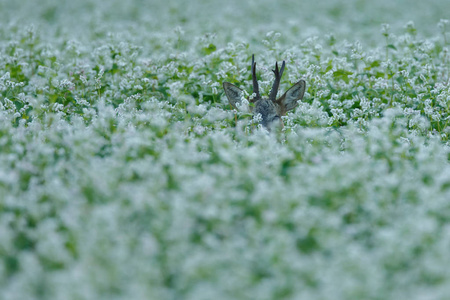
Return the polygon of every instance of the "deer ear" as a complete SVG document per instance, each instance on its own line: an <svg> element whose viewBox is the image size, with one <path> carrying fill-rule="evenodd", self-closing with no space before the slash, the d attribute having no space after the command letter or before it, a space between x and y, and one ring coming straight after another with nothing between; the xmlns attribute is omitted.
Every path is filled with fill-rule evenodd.
<svg viewBox="0 0 450 300"><path fill-rule="evenodd" d="M286 91L284 95L279 98L277 102L279 102L284 108L286 112L293 109L297 106L298 106L298 102L297 101L302 99L304 95L306 84L304 80L301 80L295 84L287 91Z"/></svg>
<svg viewBox="0 0 450 300"><path fill-rule="evenodd" d="M234 85L227 82L223 82L223 87L226 95L230 103L236 110L237 108L236 104L241 102L241 100L242 90Z"/></svg>

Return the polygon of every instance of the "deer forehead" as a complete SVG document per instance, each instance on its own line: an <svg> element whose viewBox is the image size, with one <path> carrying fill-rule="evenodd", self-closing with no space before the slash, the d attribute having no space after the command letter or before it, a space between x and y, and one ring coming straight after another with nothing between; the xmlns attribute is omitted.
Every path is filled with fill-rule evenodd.
<svg viewBox="0 0 450 300"><path fill-rule="evenodd" d="M270 116L282 116L283 114L281 107L281 106L274 102L268 99L263 99L256 100L255 105L254 111L255 113L259 113L263 116L261 117L264 118Z"/></svg>

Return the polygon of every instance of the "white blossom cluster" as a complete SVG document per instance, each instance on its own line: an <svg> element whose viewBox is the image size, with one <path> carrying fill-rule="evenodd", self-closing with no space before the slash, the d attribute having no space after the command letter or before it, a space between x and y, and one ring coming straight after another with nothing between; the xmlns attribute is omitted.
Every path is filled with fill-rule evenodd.
<svg viewBox="0 0 450 300"><path fill-rule="evenodd" d="M444 14L450 10L450 2L437 0L363 1L245 1L93 1L22 0L0 2L0 299L16 300L39 299L401 299L450 299L450 24ZM296 109L283 116L284 128L268 132L258 124L262 116L251 114L253 94L250 65L254 53L261 94L268 95L273 82L275 61L287 61L280 87L280 95L301 78L307 82L306 94ZM244 89L242 105L236 110L230 106L221 88L225 80Z"/></svg>

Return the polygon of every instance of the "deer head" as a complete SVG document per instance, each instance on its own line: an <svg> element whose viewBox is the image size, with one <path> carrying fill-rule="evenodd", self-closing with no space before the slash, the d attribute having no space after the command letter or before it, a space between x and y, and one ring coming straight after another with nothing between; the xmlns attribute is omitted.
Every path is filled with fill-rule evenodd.
<svg viewBox="0 0 450 300"><path fill-rule="evenodd" d="M253 92L256 96L249 101L254 104L251 108L253 114L261 114L262 119L261 124L269 130L277 126L283 126L281 116L285 116L288 111L293 109L298 105L297 101L303 99L306 84L304 80L300 80L295 84L279 98L276 99L281 77L285 67L285 61L283 61L280 71L276 62L274 71L275 79L268 99L260 97L259 88L256 76L256 64L254 61L254 55L252 55L252 66L251 66L253 86ZM240 103L241 101L242 90L234 85L227 82L223 82L223 87L226 95L231 105L236 108L236 104Z"/></svg>

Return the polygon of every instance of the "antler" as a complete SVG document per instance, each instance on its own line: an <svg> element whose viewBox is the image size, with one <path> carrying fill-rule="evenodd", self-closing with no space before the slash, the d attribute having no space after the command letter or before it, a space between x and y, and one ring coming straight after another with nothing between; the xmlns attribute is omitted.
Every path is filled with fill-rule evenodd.
<svg viewBox="0 0 450 300"><path fill-rule="evenodd" d="M275 70L271 70L273 71L275 75L275 79L273 84L272 89L269 96L269 99L273 101L276 101L276 98L280 82L285 66L285 61L283 61L281 68L281 69L279 72L277 61Z"/></svg>
<svg viewBox="0 0 450 300"><path fill-rule="evenodd" d="M256 64L254 61L254 53L252 56L252 64L251 69L252 73L253 87L253 91L256 95L256 97L252 101L260 99L261 97L260 98L259 88L256 75Z"/></svg>

